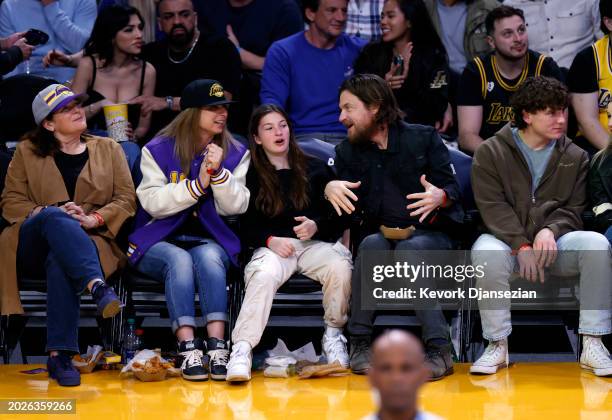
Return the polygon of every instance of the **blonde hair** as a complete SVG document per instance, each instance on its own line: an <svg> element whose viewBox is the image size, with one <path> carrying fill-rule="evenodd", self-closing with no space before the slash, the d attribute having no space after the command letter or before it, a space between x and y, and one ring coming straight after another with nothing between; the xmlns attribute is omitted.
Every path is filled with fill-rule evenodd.
<svg viewBox="0 0 612 420"><path fill-rule="evenodd" d="M189 174L191 163L196 154L201 131L200 126L200 116L201 110L198 108L188 108L178 114L176 118L159 132L157 136L170 137L175 139L174 153L179 159L182 171L187 177ZM239 148L237 141L233 139L226 127L223 132L214 136L211 142L216 144L223 149L223 160L226 157L230 147Z"/></svg>
<svg viewBox="0 0 612 420"><path fill-rule="evenodd" d="M145 23L143 31L143 41L146 43L150 43L155 41L156 30L157 26L157 22L156 5L154 0L129 0L129 5L139 10Z"/></svg>

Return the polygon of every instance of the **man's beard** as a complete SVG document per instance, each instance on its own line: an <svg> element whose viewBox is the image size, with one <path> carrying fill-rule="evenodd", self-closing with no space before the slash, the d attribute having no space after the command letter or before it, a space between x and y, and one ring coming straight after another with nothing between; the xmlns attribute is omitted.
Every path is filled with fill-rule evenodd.
<svg viewBox="0 0 612 420"><path fill-rule="evenodd" d="M168 36L169 44L176 49L185 49L190 46L193 41L195 32L195 28L189 31L182 25L178 25L173 27ZM184 30L184 33L181 35L172 35L175 28L180 28Z"/></svg>
<svg viewBox="0 0 612 420"><path fill-rule="evenodd" d="M373 136L378 128L377 124L373 120L369 125L363 128L359 129L353 124L354 132L353 136L347 133L348 137L350 143L357 144L361 144L371 142Z"/></svg>

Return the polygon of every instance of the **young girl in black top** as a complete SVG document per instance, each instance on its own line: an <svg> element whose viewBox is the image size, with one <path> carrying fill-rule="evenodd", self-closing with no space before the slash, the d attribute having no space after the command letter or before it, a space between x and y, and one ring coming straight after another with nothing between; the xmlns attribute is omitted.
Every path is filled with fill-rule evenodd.
<svg viewBox="0 0 612 420"><path fill-rule="evenodd" d="M323 287L326 330L322 342L322 349L330 363L338 360L344 367L348 367L348 355L342 329L347 320L352 264L350 253L340 242L332 243L341 236L341 224L332 220L332 208L324 199L324 186L333 177L330 169L321 161L305 156L296 143L287 113L275 105L263 105L254 111L249 129L252 163L247 175L247 186L251 193L249 206L241 227L248 245L256 249L245 271L246 293L236 325L232 333L233 348L228 367L227 381L249 381L251 376L252 348L258 344L267 323L275 291L295 273L301 273L321 283Z"/></svg>

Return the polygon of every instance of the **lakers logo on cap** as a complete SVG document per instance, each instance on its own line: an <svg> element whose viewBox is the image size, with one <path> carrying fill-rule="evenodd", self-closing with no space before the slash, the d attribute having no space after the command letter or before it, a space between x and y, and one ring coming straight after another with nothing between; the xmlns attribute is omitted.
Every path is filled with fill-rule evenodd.
<svg viewBox="0 0 612 420"><path fill-rule="evenodd" d="M67 86L60 85L47 94L43 99L46 104L51 108L53 107L55 103L67 97L73 96L74 94Z"/></svg>
<svg viewBox="0 0 612 420"><path fill-rule="evenodd" d="M211 97L215 96L214 97L222 98L224 95L223 87L219 84L218 83L214 83L211 87L210 89L209 96Z"/></svg>

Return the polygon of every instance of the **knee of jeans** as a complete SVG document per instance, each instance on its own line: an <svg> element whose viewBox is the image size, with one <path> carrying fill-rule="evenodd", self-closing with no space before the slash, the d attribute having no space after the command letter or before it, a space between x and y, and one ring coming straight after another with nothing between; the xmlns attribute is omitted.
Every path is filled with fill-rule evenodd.
<svg viewBox="0 0 612 420"><path fill-rule="evenodd" d="M68 226L76 229L81 230L80 223L75 219L59 208L54 206L50 206L41 211L38 216L43 217L43 222L47 224L55 224L59 221L68 222L68 224L64 223L63 222L61 226L65 227Z"/></svg>
<svg viewBox="0 0 612 420"><path fill-rule="evenodd" d="M173 250L167 253L165 259L165 275L166 279L171 277L177 280L186 279L192 279L193 269L193 261L189 253L179 248L180 249Z"/></svg>
<svg viewBox="0 0 612 420"><path fill-rule="evenodd" d="M390 246L389 241L384 238L381 234L373 234L368 236L363 239L359 246L359 251L366 250L389 250Z"/></svg>
<svg viewBox="0 0 612 420"><path fill-rule="evenodd" d="M580 241L580 246L581 250L592 251L605 251L610 249L610 243L606 237L602 234L597 232L585 231L580 231L578 232L572 232L577 236L577 240Z"/></svg>
<svg viewBox="0 0 612 420"><path fill-rule="evenodd" d="M77 221L74 219L64 211L58 207L54 206L49 206L41 211L38 215L46 220L56 220L62 218L64 218Z"/></svg>
<svg viewBox="0 0 612 420"><path fill-rule="evenodd" d="M210 243L203 246L198 247L197 252L192 256L194 264L212 264L223 267L228 267L229 260L225 251L219 244Z"/></svg>

